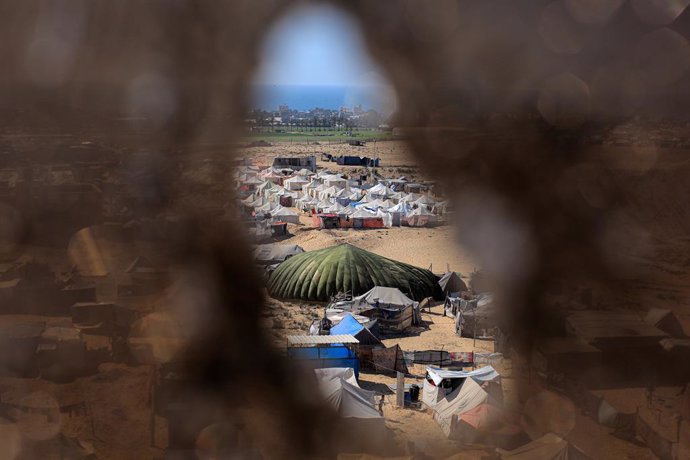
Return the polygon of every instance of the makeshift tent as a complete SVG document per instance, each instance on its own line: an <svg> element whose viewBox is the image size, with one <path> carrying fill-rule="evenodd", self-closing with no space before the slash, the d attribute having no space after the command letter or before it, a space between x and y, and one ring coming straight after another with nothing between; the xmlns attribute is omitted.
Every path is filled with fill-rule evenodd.
<svg viewBox="0 0 690 460"><path fill-rule="evenodd" d="M413 202L413 204L418 206L422 208L429 208L433 206L436 202L435 200L428 195L421 195L418 199Z"/></svg>
<svg viewBox="0 0 690 460"><path fill-rule="evenodd" d="M448 295L451 293L463 292L468 290L467 286L457 273L453 272L446 272L439 281L439 285L444 293Z"/></svg>
<svg viewBox="0 0 690 460"><path fill-rule="evenodd" d="M493 337L498 325L499 311L493 299L493 294L489 293L484 293L479 295L476 301L467 301L460 299L458 303L458 309L456 313L456 325L457 333L464 337Z"/></svg>
<svg viewBox="0 0 690 460"><path fill-rule="evenodd" d="M403 202L411 204L413 203L420 198L420 195L413 193L409 193L409 194L404 196L400 198L400 202Z"/></svg>
<svg viewBox="0 0 690 460"><path fill-rule="evenodd" d="M353 307L360 308L363 306L375 308L380 327L382 331L395 332L402 332L408 328L413 324L415 316L419 303L405 296L399 289L386 287L376 286L366 293L353 299Z"/></svg>
<svg viewBox="0 0 690 460"><path fill-rule="evenodd" d="M270 295L277 298L328 301L335 294L349 292L354 296L363 294L376 286L395 287L410 295L412 299L422 299L438 293L437 277L429 271L389 259L348 244L342 244L324 249L296 255L280 265L272 275L267 286Z"/></svg>
<svg viewBox="0 0 690 460"><path fill-rule="evenodd" d="M378 184L370 189L369 189L368 193L372 198L377 199L383 199L393 196L394 192L383 184Z"/></svg>
<svg viewBox="0 0 690 460"><path fill-rule="evenodd" d="M375 392L362 389L357 385L353 370L349 368L331 368L328 373L318 373L316 374L319 379L319 389L322 395L331 406L337 411L340 416L345 417L366 418L383 419L382 415L374 408Z"/></svg>
<svg viewBox="0 0 690 460"><path fill-rule="evenodd" d="M280 206L281 207L277 208L270 212L271 218L275 221L280 221L289 223L294 224L299 224L300 222L299 214L296 212L288 208Z"/></svg>
<svg viewBox="0 0 690 460"><path fill-rule="evenodd" d="M380 340L374 336L371 332L349 313L346 313L340 323L330 329L330 335L351 335L358 339L359 341L358 347L367 346L378 346L382 345Z"/></svg>
<svg viewBox="0 0 690 460"><path fill-rule="evenodd" d="M315 370L317 378L320 396L339 414L337 431L339 435L334 438L335 445L330 446L339 452L369 452L383 454L391 451L392 445L392 433L387 429L384 418L375 407L376 401L376 393L363 389L358 386L351 369Z"/></svg>
<svg viewBox="0 0 690 460"><path fill-rule="evenodd" d="M383 219L375 214L364 209L360 207L361 208L350 215L353 223L353 228L383 228L384 224Z"/></svg>
<svg viewBox="0 0 690 460"><path fill-rule="evenodd" d="M373 334L374 336L378 337L379 335L377 319L357 314L354 314L341 308L327 308L326 313L326 317L331 321L334 326L340 323L346 315L350 315Z"/></svg>
<svg viewBox="0 0 690 460"><path fill-rule="evenodd" d="M342 177L338 175L329 175L323 177L323 182L326 187L332 187L334 186L340 188L347 188L347 180Z"/></svg>
<svg viewBox="0 0 690 460"><path fill-rule="evenodd" d="M436 215L429 211L423 206L420 206L407 214L407 222L409 226L414 227L420 227L429 226L435 224L438 220Z"/></svg>
<svg viewBox="0 0 690 460"><path fill-rule="evenodd" d="M309 184L309 180L302 176L298 175L284 181L285 189L293 191L301 191L304 185Z"/></svg>
<svg viewBox="0 0 690 460"><path fill-rule="evenodd" d="M477 382L486 388L487 394L491 395L492 401L499 405L502 401L502 391L500 378L500 374L491 366L486 366L469 372L461 371L452 371L431 367L427 367L427 372L423 388L423 401L428 407L433 408L449 394L456 390L470 380Z"/></svg>
<svg viewBox="0 0 690 460"><path fill-rule="evenodd" d="M520 460L589 460L590 458L575 446L559 436L553 433L549 433L519 448L510 451L501 449L496 449L501 459Z"/></svg>
<svg viewBox="0 0 690 460"><path fill-rule="evenodd" d="M401 201L396 205L388 209L388 211L391 215L392 219L392 226L400 226L404 223L406 223L407 216L412 210L411 206L406 203Z"/></svg>
<svg viewBox="0 0 690 460"><path fill-rule="evenodd" d="M330 368L314 369L314 373L319 381L327 381L340 378L353 385L358 386L357 379L352 368L346 367L340 367L336 368Z"/></svg>
<svg viewBox="0 0 690 460"><path fill-rule="evenodd" d="M277 264L283 262L287 259L297 254L303 253L304 249L297 245L279 244L265 244L257 246L254 252L254 256L257 263L263 266Z"/></svg>
<svg viewBox="0 0 690 460"><path fill-rule="evenodd" d="M459 387L443 399L437 403L433 409L434 413L434 418L439 424L444 433L449 437L452 435L457 416L463 414L488 401L489 396L473 379L466 379L462 386Z"/></svg>

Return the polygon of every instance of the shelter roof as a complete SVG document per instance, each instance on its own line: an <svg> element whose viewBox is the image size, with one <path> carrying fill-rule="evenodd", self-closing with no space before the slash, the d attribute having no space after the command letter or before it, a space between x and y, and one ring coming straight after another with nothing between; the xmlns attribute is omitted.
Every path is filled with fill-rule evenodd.
<svg viewBox="0 0 690 460"><path fill-rule="evenodd" d="M351 335L344 334L339 335L317 336L304 335L304 336L287 336L288 346L307 346L316 345L339 344L356 344L360 341Z"/></svg>

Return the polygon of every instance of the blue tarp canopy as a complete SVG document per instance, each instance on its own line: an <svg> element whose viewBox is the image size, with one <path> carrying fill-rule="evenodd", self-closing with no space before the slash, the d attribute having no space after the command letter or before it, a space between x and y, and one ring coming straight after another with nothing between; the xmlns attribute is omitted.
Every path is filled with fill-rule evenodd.
<svg viewBox="0 0 690 460"><path fill-rule="evenodd" d="M341 322L335 326L330 329L330 335L341 335L346 334L356 336L364 327L354 318L352 314L348 313L343 317Z"/></svg>
<svg viewBox="0 0 690 460"><path fill-rule="evenodd" d="M351 313L346 313L340 323L330 329L330 335L341 335L345 334L354 336L358 339L360 345L379 345L381 344L380 340L373 335L367 328L357 321Z"/></svg>

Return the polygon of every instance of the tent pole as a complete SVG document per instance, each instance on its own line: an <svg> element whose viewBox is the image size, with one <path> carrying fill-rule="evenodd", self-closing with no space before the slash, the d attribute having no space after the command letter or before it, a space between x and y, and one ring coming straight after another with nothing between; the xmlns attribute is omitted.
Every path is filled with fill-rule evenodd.
<svg viewBox="0 0 690 460"><path fill-rule="evenodd" d="M476 317L476 308L475 308L473 316L474 323L473 334L473 348L476 348L476 324L477 326Z"/></svg>
<svg viewBox="0 0 690 460"><path fill-rule="evenodd" d="M404 407L404 374L398 371L396 375L396 402L398 407ZM396 356L397 358L397 353Z"/></svg>

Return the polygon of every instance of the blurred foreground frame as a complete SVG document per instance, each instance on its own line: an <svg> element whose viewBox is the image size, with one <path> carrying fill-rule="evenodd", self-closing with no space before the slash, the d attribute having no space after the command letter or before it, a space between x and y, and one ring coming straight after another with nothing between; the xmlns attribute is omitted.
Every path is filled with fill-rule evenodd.
<svg viewBox="0 0 690 460"><path fill-rule="evenodd" d="M529 392L535 365L532 350L558 355L543 377L569 395L584 394L572 385L606 386L627 379L642 387L683 386L688 382L686 331L662 349L631 339L599 362L581 366L577 380L557 350L569 343L542 340L566 336L568 326L588 328L605 346L621 346L618 319L604 318L565 324L564 315L573 309L624 310L639 313L653 305L681 304L687 300L688 211L678 198L687 195L687 171L690 47L690 16L680 7L647 1L442 1L331 1L360 20L368 46L394 86L400 103L396 121L420 164L456 202L458 235L490 274L503 309L501 352L514 354L514 372L524 372L524 391ZM195 458L204 426L211 446L223 439L229 452L278 458L334 457L340 449L338 424L326 409L314 405L304 386L260 328L265 294L253 261L250 240L238 223L225 217L225 205L233 197L232 156L239 141L260 40L273 22L301 1L25 1L0 3L0 29L6 37L0 45L3 134L0 161L22 172L18 183L30 181L44 163L83 165L98 155L108 177L96 188L26 189L3 205L1 228L5 255L20 254L29 246L66 245L75 231L105 222L125 207L129 213L123 240L168 260L180 292L173 308L186 325L173 365L159 366L145 378L174 380L175 399L167 406L171 435L168 455ZM147 121L112 116L124 111L148 113ZM68 141L46 144L33 134L68 137ZM685 442L677 432L668 449L680 450ZM151 452L139 445L132 450L143 457ZM75 248L77 258L91 236ZM140 259L136 264L155 266L155 261ZM120 143L107 145L121 133ZM664 457L664 445L654 454ZM202 162L204 174L194 173Z"/></svg>

